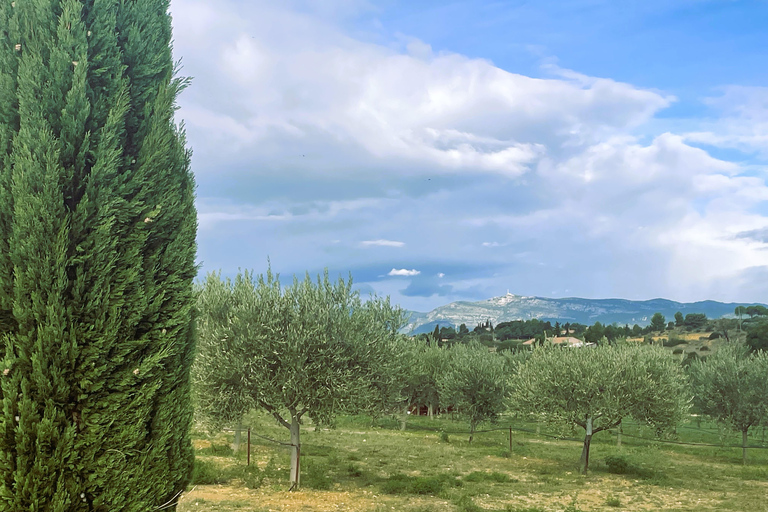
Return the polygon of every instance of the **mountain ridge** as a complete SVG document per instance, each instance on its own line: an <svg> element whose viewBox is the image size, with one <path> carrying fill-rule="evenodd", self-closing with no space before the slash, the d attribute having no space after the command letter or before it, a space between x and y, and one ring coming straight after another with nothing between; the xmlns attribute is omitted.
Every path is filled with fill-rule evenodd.
<svg viewBox="0 0 768 512"><path fill-rule="evenodd" d="M736 307L753 305L758 303L727 303L709 300L686 303L660 298L638 301L626 299L588 299L576 297L558 298L551 298L532 296L524 296L508 293L501 296L474 302L468 301L458 301L438 307L427 313L407 311L411 316L404 331L414 334L432 331L436 325L457 327L463 323L471 329L479 323L490 320L493 325L506 321L534 319L576 323L590 325L597 321L606 324L614 323L645 326L650 323L651 316L658 311L671 321L676 311L687 313L705 313L708 318L717 318L729 315L733 316Z"/></svg>

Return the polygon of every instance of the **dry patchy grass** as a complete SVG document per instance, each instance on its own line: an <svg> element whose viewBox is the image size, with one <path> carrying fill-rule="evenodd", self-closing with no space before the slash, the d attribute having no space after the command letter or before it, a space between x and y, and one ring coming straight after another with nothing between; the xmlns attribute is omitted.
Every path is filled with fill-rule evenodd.
<svg viewBox="0 0 768 512"><path fill-rule="evenodd" d="M259 482L250 488L239 478L245 465L243 453L227 456L220 453L230 439L222 434L212 437L197 433L195 443L199 460L222 472L227 482L217 485L198 485L188 491L180 501L179 512L349 511L464 512L494 511L501 512L644 510L768 511L768 450L750 450L750 464L741 467L738 449L655 444L624 437L624 446L618 449L609 433L601 433L593 439L590 476L579 476L576 466L581 447L577 442L539 437L531 434L513 433L511 453L506 430L479 434L471 446L464 435L450 434L446 443L437 430L454 431L465 429L464 423L416 418L412 423L413 430L402 432L392 428L370 428L370 418L345 418L335 430L303 427L302 490L287 493L288 452L282 447L259 441L252 447L252 459ZM716 442L723 434L710 424L698 429L690 424L679 432L686 441ZM286 436L268 417L255 414L248 420L256 431L280 439ZM636 473L610 474L604 459L615 454L627 458ZM628 423L625 433L651 435ZM727 444L736 443L736 435L722 441ZM761 443L758 435L753 444Z"/></svg>

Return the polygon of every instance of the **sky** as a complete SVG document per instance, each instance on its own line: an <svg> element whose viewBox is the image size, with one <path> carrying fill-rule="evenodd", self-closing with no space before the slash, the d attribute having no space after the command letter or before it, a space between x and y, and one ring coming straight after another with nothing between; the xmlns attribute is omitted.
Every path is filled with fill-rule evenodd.
<svg viewBox="0 0 768 512"><path fill-rule="evenodd" d="M199 277L214 270L233 277L241 268L263 273L270 265L288 285L295 274L350 276L362 294L388 295L404 308L423 312L457 300L475 301L510 293L526 296L766 302L768 295L768 57L767 0L540 0L536 1L172 0L175 57L181 60L181 74L193 80L179 98L177 118L184 122L197 184Z"/></svg>

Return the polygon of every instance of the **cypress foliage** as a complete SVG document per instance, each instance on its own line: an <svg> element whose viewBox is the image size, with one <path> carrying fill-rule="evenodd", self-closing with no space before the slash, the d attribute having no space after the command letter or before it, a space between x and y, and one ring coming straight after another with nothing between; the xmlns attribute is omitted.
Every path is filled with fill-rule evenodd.
<svg viewBox="0 0 768 512"><path fill-rule="evenodd" d="M0 0L0 336L0 399L0 511L128 511L173 510L176 496L190 480L193 457L189 435L191 416L189 373L194 350L192 280L196 272L194 188L183 131L174 124L175 99L187 82L176 77L171 54L171 26L168 0Z"/></svg>

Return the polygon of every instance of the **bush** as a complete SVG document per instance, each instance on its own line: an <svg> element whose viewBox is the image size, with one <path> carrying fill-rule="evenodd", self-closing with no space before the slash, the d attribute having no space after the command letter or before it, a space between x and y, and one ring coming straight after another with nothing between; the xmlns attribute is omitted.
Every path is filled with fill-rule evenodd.
<svg viewBox="0 0 768 512"><path fill-rule="evenodd" d="M710 348L707 346L705 345L699 348L700 351L710 351Z"/></svg>
<svg viewBox="0 0 768 512"><path fill-rule="evenodd" d="M242 481L243 486L249 489L256 489L261 486L265 477L265 473L259 470L258 466L254 465L244 466L240 465L233 468L228 472L231 476Z"/></svg>
<svg viewBox="0 0 768 512"><path fill-rule="evenodd" d="M226 483L229 480L223 476L215 464L207 460L195 457L193 473L191 484L194 485L205 485Z"/></svg>
<svg viewBox="0 0 768 512"><path fill-rule="evenodd" d="M656 475L654 471L644 468L630 461L624 456L618 455L620 456L610 456L606 457L605 462L609 473L627 475L634 475L646 479L655 477Z"/></svg>
<svg viewBox="0 0 768 512"><path fill-rule="evenodd" d="M687 344L687 341L683 339L678 337L673 336L669 338L669 340L664 343L664 346L670 347L674 347L683 344Z"/></svg>
<svg viewBox="0 0 768 512"><path fill-rule="evenodd" d="M627 474L630 470L631 464L625 457L621 456L608 456L605 460L609 473L616 474Z"/></svg>
<svg viewBox="0 0 768 512"><path fill-rule="evenodd" d="M440 436L441 441L446 442L444 443L449 443L450 441L448 433L444 431L441 431Z"/></svg>
<svg viewBox="0 0 768 512"><path fill-rule="evenodd" d="M700 359L700 357L698 353L692 351L687 353L683 361L682 360L682 365L685 367L689 366L693 361Z"/></svg>
<svg viewBox="0 0 768 512"><path fill-rule="evenodd" d="M384 483L382 487L382 492L389 494L406 494L429 495L437 495L448 485L455 487L460 487L462 482L447 474L429 477L416 477L400 474L393 474Z"/></svg>
<svg viewBox="0 0 768 512"><path fill-rule="evenodd" d="M455 502L458 512L482 512L485 510L480 507L474 503L470 496L462 495Z"/></svg>
<svg viewBox="0 0 768 512"><path fill-rule="evenodd" d="M318 490L328 490L332 488L333 482L329 475L329 465L323 461L319 461L312 457L304 457L303 474L301 480L302 487Z"/></svg>
<svg viewBox="0 0 768 512"><path fill-rule="evenodd" d="M682 354L685 351L681 348L677 348L673 350L673 354L678 355Z"/></svg>
<svg viewBox="0 0 768 512"><path fill-rule="evenodd" d="M475 471L463 477L463 480L467 482L477 482L488 481L500 483L504 483L510 481L508 474L497 472L493 472Z"/></svg>
<svg viewBox="0 0 768 512"><path fill-rule="evenodd" d="M712 332L708 337L707 339L710 340L718 339L721 338L721 334L718 332Z"/></svg>
<svg viewBox="0 0 768 512"><path fill-rule="evenodd" d="M441 479L433 477L419 477L414 480L411 485L409 490L412 494L425 495L437 495L443 490L444 483Z"/></svg>
<svg viewBox="0 0 768 512"><path fill-rule="evenodd" d="M396 474L390 476L384 483L382 487L382 492L389 494L407 494L409 489L411 478L406 475L400 474Z"/></svg>
<svg viewBox="0 0 768 512"><path fill-rule="evenodd" d="M607 498L606 503L607 506L614 507L619 507L621 506L621 502L619 498L614 496L610 496L612 497Z"/></svg>
<svg viewBox="0 0 768 512"><path fill-rule="evenodd" d="M351 463L346 466L345 471L348 476L353 478L360 477L363 475L363 471L358 467Z"/></svg>

